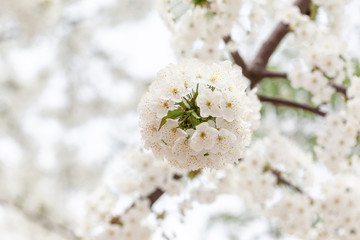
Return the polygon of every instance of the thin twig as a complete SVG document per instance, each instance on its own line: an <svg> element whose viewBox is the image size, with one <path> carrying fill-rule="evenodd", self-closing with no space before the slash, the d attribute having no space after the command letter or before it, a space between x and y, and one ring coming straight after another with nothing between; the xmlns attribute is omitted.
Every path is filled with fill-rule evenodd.
<svg viewBox="0 0 360 240"><path fill-rule="evenodd" d="M347 88L344 86L342 86L334 83L330 83L330 84L336 91L345 95L346 98Z"/></svg>
<svg viewBox="0 0 360 240"><path fill-rule="evenodd" d="M264 71L263 72L263 77L266 78L278 78L285 79L287 78L287 74L283 72L279 72L275 71L266 70Z"/></svg>
<svg viewBox="0 0 360 240"><path fill-rule="evenodd" d="M317 108L307 105L299 103L284 99L266 96L262 95L258 95L260 101L265 102L267 102L273 104L277 106L285 106L290 107L297 108L322 116L326 116L326 114L327 113L323 112Z"/></svg>
<svg viewBox="0 0 360 240"><path fill-rule="evenodd" d="M233 51L232 50L231 55L235 63L236 64L242 68L242 72L244 75L244 76L248 77L249 73L248 72L247 65L245 61L240 54L239 51ZM223 39L226 44L232 41L230 35L226 36Z"/></svg>
<svg viewBox="0 0 360 240"><path fill-rule="evenodd" d="M272 71L266 70L263 75L264 77L269 78L275 78L288 79L287 73L283 72ZM328 84L333 87L336 91L337 92L342 94L346 96L347 88L344 86L331 82Z"/></svg>
<svg viewBox="0 0 360 240"><path fill-rule="evenodd" d="M305 192L302 189L297 186L296 186L292 183L283 177L281 172L279 170L275 169L270 166L267 166L265 171L269 171L275 176L277 180L277 184L280 185L284 185L289 187L295 191L302 194Z"/></svg>

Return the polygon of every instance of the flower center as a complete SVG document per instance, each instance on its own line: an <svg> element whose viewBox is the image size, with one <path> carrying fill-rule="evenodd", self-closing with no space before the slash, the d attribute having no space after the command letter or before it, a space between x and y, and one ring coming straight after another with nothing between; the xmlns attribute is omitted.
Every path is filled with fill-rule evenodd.
<svg viewBox="0 0 360 240"><path fill-rule="evenodd" d="M206 138L206 133L205 132L201 132L200 135L201 138Z"/></svg>

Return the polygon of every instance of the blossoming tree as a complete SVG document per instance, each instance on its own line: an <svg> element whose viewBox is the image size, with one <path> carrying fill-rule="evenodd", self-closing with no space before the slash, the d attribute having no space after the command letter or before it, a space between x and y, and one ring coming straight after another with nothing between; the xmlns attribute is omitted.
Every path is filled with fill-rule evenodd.
<svg viewBox="0 0 360 240"><path fill-rule="evenodd" d="M360 119L360 80L357 66L342 37L345 1L337 0L255 1L237 0L156 0L157 9L172 35L171 44L177 57L177 62L164 67L150 83L137 106L142 145L100 168L98 176L91 175L93 170L90 166L85 179L94 179L100 185L89 198L85 215L76 224L66 219L59 224L48 211L27 211L26 200L16 201L17 194L0 200L0 204L18 209L29 220L52 232L60 239L127 239L131 240L154 239L183 239L170 222L175 218L186 223L186 215L201 205L211 206L223 196L232 196L245 205L253 215L245 220L269 227L260 239L360 239L359 141ZM79 116L71 116L74 106L82 106L76 99L76 85L69 82L70 103L57 118L64 125L71 126L94 116L94 112L101 115L116 112L116 104L101 97L99 101L88 101L85 106L93 109ZM292 134L281 129L283 122L289 120L290 115L297 134ZM72 154L66 143L60 142L58 152L66 158ZM28 139L13 129L11 133L19 142ZM89 53L79 54L85 62L87 55L105 57L97 52ZM69 194L76 184L61 186ZM26 143L29 156L33 156L34 146ZM73 175L84 173L84 166L79 166ZM71 66L62 61L71 78ZM57 115L52 112L41 112L50 116ZM65 23L73 29L76 23ZM80 64L74 56L72 64ZM68 42L72 37L63 33ZM241 231L231 237L241 237ZM120 169L114 162L123 163ZM113 6L104 9L111 12ZM291 53L286 55L284 49Z"/></svg>

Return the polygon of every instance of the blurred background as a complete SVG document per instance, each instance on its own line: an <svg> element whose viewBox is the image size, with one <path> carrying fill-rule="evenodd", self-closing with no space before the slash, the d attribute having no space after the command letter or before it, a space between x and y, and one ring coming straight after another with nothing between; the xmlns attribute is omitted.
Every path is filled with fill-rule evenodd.
<svg viewBox="0 0 360 240"><path fill-rule="evenodd" d="M156 10L155 3L149 0L0 0L0 217L0 239L63 239L55 234L39 226L34 216L40 215L67 226L77 226L85 215L87 197L104 179L110 162L120 162L127 150L131 148L141 148L141 141L138 129L137 103L158 71L170 63L176 63L176 58L170 43L171 34ZM191 227L177 226L180 239L223 239L224 234L236 240L239 228L243 228L244 239L271 239L276 235L256 222L245 228L246 221L253 218L236 199L222 198L209 210L200 208L188 218ZM276 123L282 132L296 137L311 147L313 130L317 126L311 121L312 116L303 112L266 106L263 110L264 125L254 136L259 137ZM343 36L354 59L359 58L360 1L353 0L348 2ZM286 80L270 82L265 80L259 87L260 91L268 95L280 95L294 99L309 99L308 92L293 90ZM254 46L258 46L270 30L264 30L258 39L252 39L240 46L245 59L252 59ZM272 61L274 68L286 69L286 65L281 64L282 60L294 57L294 52L283 45ZM275 22L270 20L262 28L271 29ZM342 104L341 98L333 104Z"/></svg>

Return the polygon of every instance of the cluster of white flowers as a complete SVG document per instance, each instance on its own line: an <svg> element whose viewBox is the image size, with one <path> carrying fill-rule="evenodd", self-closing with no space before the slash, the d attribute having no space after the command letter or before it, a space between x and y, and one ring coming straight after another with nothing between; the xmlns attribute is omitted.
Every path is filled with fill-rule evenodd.
<svg viewBox="0 0 360 240"><path fill-rule="evenodd" d="M354 76L350 78L351 84L349 87L347 91L347 95L349 99L347 102L347 111L350 116L352 116L360 125L360 78L356 76Z"/></svg>
<svg viewBox="0 0 360 240"><path fill-rule="evenodd" d="M343 239L352 240L359 239L360 233L360 210L357 204L360 194L358 190L359 178L352 176L341 175L323 184L321 191L321 196L315 199L301 194L286 194L274 205L269 209L268 214L275 219L276 223L284 234L302 238L303 239Z"/></svg>
<svg viewBox="0 0 360 240"><path fill-rule="evenodd" d="M180 0L176 1L162 0L158 0L159 9L162 16L173 33L172 40L172 44L178 56L185 57L194 57L202 59L214 59L218 60L221 54L219 47L223 37L229 34L234 23L238 19L239 11L243 1L233 0L218 0L214 1L210 0Z"/></svg>
<svg viewBox="0 0 360 240"><path fill-rule="evenodd" d="M357 204L360 198L360 192L358 188L360 183L358 177L350 175L340 175L332 180L323 184L322 193L323 191L323 198L315 201L314 208L314 212L317 217L317 221L313 224L317 229L318 234L316 239L341 239L354 240L360 238L360 206Z"/></svg>
<svg viewBox="0 0 360 240"><path fill-rule="evenodd" d="M288 75L292 85L296 88L303 88L312 93L312 101L316 104L329 103L335 90L330 83L343 84L347 76L353 76L353 68L350 58L346 53L346 46L338 33L335 34L328 29L323 27L320 22L313 19L306 15L302 15L297 7L286 8L283 15L282 20L290 25L294 33L293 38L293 45L300 50L300 56L297 60L293 62L292 67ZM328 1L332 4L325 3L325 1L320 1L321 9L323 4L328 7L332 6L342 12L344 7L342 1ZM330 19L328 23L330 24Z"/></svg>
<svg viewBox="0 0 360 240"><path fill-rule="evenodd" d="M350 157L353 148L357 142L356 138L359 130L359 125L357 121L344 111L339 113L327 114L324 126L318 131L317 136L317 145L315 148L315 152L319 160L323 162L329 170L336 173L349 169L353 163Z"/></svg>
<svg viewBox="0 0 360 240"><path fill-rule="evenodd" d="M127 240L150 239L152 234L152 231L146 219L151 212L149 207L149 203L147 199L137 201L129 208L122 212L117 207L117 202L118 196L112 193L104 187L101 187L92 194L87 204L87 214L80 226L77 233L85 239L94 240L111 240L122 239Z"/></svg>
<svg viewBox="0 0 360 240"><path fill-rule="evenodd" d="M239 163L234 172L237 180L238 192L244 199L248 199L248 204L259 204L260 206L264 206L265 202L272 199L275 186L282 183L278 181L275 174L277 174L298 187L301 186L303 187L311 184L313 176L312 160L311 156L307 154L289 139L276 132L273 132L263 139L256 142L249 148L243 161Z"/></svg>
<svg viewBox="0 0 360 240"><path fill-rule="evenodd" d="M311 206L311 201L308 197L301 194L286 194L267 211L268 216L274 219L275 223L279 227L280 231L286 235L290 235L298 237L301 239L309 239L309 230L311 230L312 211Z"/></svg>
<svg viewBox="0 0 360 240"><path fill-rule="evenodd" d="M192 189L191 194L191 201L197 201L201 203L212 203L220 194L229 194L239 196L244 200L246 204L254 210L262 213L268 210L268 203L274 200L276 187L286 185L277 178L281 177L283 181L287 181L295 187L300 187L303 189L310 187L313 181L313 166L311 156L307 154L294 143L287 138L275 132L262 140L256 141L247 151L245 156L238 164L226 166L224 169L214 172L203 172L198 176L200 184Z"/></svg>
<svg viewBox="0 0 360 240"><path fill-rule="evenodd" d="M19 32L26 35L30 36L38 32L37 31L46 29L53 26L59 19L60 15L60 11L62 7L62 1L56 0L33 0L35 1L18 0L10 1L12 2L2 0L0 1L1 7L0 11L2 16L0 22L4 23L0 29L0 31L4 36L6 38L11 38ZM46 17L46 21L41 21Z"/></svg>
<svg viewBox="0 0 360 240"><path fill-rule="evenodd" d="M177 172L170 168L168 164L163 161L156 158L151 154L144 153L137 150L134 150L129 152L127 156L123 160L130 168L128 174L120 173L113 173L112 179L117 183L116 186L120 192L137 196L146 196L158 189L160 189L170 195L179 193L181 189L181 183L176 177L177 175L180 179L181 173Z"/></svg>
<svg viewBox="0 0 360 240"><path fill-rule="evenodd" d="M258 124L260 117L259 111L261 107L254 91L247 91L248 80L243 77L241 70L235 67L228 61L211 64L206 64L196 60L187 60L176 65L172 65L162 70L140 102L139 107L141 132L145 143L145 147L151 149L155 155L168 160L172 166L181 169L194 170L207 167L219 169L227 163L233 163L242 157L251 140L252 131Z"/></svg>
<svg viewBox="0 0 360 240"><path fill-rule="evenodd" d="M314 0L313 2L318 8L323 9L327 16L327 26L330 31L335 34L341 34L341 32L343 25L344 16L345 14L344 7L347 1L337 0Z"/></svg>

